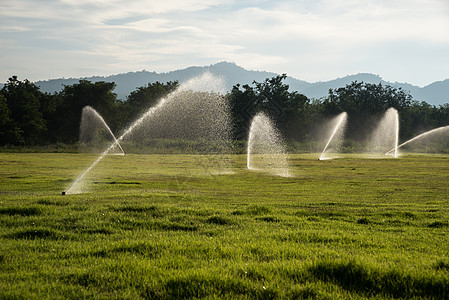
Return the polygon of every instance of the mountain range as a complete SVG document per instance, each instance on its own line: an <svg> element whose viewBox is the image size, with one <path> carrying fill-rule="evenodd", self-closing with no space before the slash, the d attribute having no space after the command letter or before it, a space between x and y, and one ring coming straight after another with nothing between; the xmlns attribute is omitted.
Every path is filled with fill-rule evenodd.
<svg viewBox="0 0 449 300"><path fill-rule="evenodd" d="M140 87L156 81L163 83L176 80L182 83L187 80L208 71L215 75L222 76L226 81L226 87L229 92L234 85L238 84L242 85L247 84L251 85L253 81L262 82L267 78L271 78L280 75L272 72L246 70L234 63L226 62L221 62L208 66L199 67L195 66L186 68L165 73L160 73L145 71L132 72L102 77L75 78L65 79L54 79L35 82L35 84L41 88L41 91L51 93L61 91L64 85L71 85L77 83L80 79L84 79L94 82L100 81L113 82L117 83L114 91L119 99L125 99L133 91ZM296 91L305 95L309 98L317 98L327 97L329 89L334 89L345 86L354 81L377 84L389 85L396 88L401 88L412 95L413 99L419 101L424 101L432 105L441 105L449 102L449 79L435 82L424 87L415 86L407 83L391 82L384 81L380 76L367 73L355 74L329 81L312 83L290 77L286 78L285 83L290 86L290 91Z"/></svg>

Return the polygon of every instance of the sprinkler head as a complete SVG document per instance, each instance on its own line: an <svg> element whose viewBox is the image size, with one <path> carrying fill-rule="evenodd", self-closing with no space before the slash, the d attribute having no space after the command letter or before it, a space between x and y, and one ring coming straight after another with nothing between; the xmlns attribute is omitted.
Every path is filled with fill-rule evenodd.
<svg viewBox="0 0 449 300"><path fill-rule="evenodd" d="M63 190L62 195L66 195L66 192L64 191Z"/></svg>

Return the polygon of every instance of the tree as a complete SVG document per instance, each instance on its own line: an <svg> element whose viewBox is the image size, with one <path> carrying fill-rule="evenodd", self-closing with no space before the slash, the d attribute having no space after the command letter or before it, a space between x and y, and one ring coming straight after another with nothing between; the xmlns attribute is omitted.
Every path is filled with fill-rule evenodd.
<svg viewBox="0 0 449 300"><path fill-rule="evenodd" d="M9 141L14 144L19 144L34 145L41 142L46 132L46 123L43 117L41 109L40 101L44 95L37 86L27 80L22 81L18 80L17 76L12 76L1 90L1 94L6 100L6 107L3 107L3 114L7 117L7 121L11 135Z"/></svg>
<svg viewBox="0 0 449 300"><path fill-rule="evenodd" d="M251 120L257 112L258 109L257 104L257 97L255 92L253 88L248 85L244 85L242 91L239 84L233 86L231 91L227 96L230 104L230 108L233 121L234 129L234 135L236 139L241 140L246 139L250 124Z"/></svg>
<svg viewBox="0 0 449 300"><path fill-rule="evenodd" d="M0 93L0 145L13 144L24 144L23 136L23 132L16 126L11 118L11 115L8 107L6 98Z"/></svg>
<svg viewBox="0 0 449 300"><path fill-rule="evenodd" d="M442 126L446 126L449 125L449 103L445 103L447 104L440 105L436 110L434 116L436 123L438 127Z"/></svg>
<svg viewBox="0 0 449 300"><path fill-rule="evenodd" d="M329 90L329 97L323 100L324 107L323 112L328 115L335 115L346 110L349 119L347 133L352 139L361 140L365 138L367 133L372 131L377 124L379 115L385 112L388 108L392 107L398 110L400 116L411 104L412 97L401 89L397 89L387 85L377 84L372 84L355 81L345 87L334 90L332 89Z"/></svg>
<svg viewBox="0 0 449 300"><path fill-rule="evenodd" d="M165 84L158 82L152 83L148 83L148 85L137 88L137 90L132 92L127 98L125 105L126 116L127 122L130 122L137 118L143 111L150 108L157 104L157 102L171 92L175 90L179 86L178 81L171 82L171 81Z"/></svg>
<svg viewBox="0 0 449 300"><path fill-rule="evenodd" d="M76 84L65 86L58 96L61 97L60 104L55 111L55 118L54 122L60 126L53 132L53 137L56 141L60 141L72 143L78 141L79 135L79 128L82 110L87 105L91 106L97 110L107 122L112 131L117 131L123 124L123 113L121 109L121 103L113 92L115 87L115 83L106 82L102 81L93 83L87 80L81 80Z"/></svg>
<svg viewBox="0 0 449 300"><path fill-rule="evenodd" d="M307 123L306 117L309 104L309 99L305 96L296 92L289 92L289 85L282 83L288 75L285 74L266 79L263 83L253 81L254 88L244 84L242 92L239 85L234 86L231 92L228 96L229 98L234 121L236 125L236 134L239 139L245 138L252 118L257 112L262 111L271 117L281 131L287 135L287 138L301 139L305 134L305 130L306 126L299 126L300 123Z"/></svg>

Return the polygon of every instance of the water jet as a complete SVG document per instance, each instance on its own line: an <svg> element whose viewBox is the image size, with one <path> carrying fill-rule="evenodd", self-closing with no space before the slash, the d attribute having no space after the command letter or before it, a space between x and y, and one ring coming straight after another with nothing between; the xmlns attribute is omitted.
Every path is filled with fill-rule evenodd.
<svg viewBox="0 0 449 300"><path fill-rule="evenodd" d="M423 140L427 138L430 138L438 134L445 133L449 133L449 125L445 126L444 126L433 129L418 135L397 146L397 148L400 148L406 145L419 140ZM385 155L391 155L392 152L396 150L394 148L385 153Z"/></svg>
<svg viewBox="0 0 449 300"><path fill-rule="evenodd" d="M343 142L344 134L346 128L347 118L347 113L343 112L333 119L330 122L331 131L330 136L318 160L325 160L335 158L328 155L328 153L333 152L337 152L341 151L341 147Z"/></svg>
<svg viewBox="0 0 449 300"><path fill-rule="evenodd" d="M157 138L162 139L166 138L173 139L185 138L197 141L201 139L206 142L201 145L214 144L206 153L215 159L209 160L218 165L213 168L228 168L226 160L221 158L219 153L232 153L231 138L230 110L224 96L225 86L223 79L206 72L202 75L185 82L174 91L159 100L156 105L148 109L127 128L123 131L121 135L112 142L98 157L71 185L65 192L68 194L78 192L81 180L113 149L125 140L140 143L141 147L145 147L152 142L151 138Z"/></svg>
<svg viewBox="0 0 449 300"><path fill-rule="evenodd" d="M82 113L80 125L80 147L86 149L82 152L92 152L97 153L99 149L105 149L107 144L108 145L112 143L116 146L108 152L111 154L126 155L123 149L108 125L103 118L95 109L90 106L86 106L82 109Z"/></svg>
<svg viewBox="0 0 449 300"><path fill-rule="evenodd" d="M285 144L279 131L275 127L271 119L265 113L258 113L252 120L249 132L247 148L247 170L257 170L267 172L279 176L288 177L290 176L286 154Z"/></svg>
<svg viewBox="0 0 449 300"><path fill-rule="evenodd" d="M371 137L370 142L369 148L370 152L380 153L384 153L393 147L393 151L392 157L397 158L399 154L398 152L399 130L399 116L397 110L393 108L389 108L384 115L378 124Z"/></svg>

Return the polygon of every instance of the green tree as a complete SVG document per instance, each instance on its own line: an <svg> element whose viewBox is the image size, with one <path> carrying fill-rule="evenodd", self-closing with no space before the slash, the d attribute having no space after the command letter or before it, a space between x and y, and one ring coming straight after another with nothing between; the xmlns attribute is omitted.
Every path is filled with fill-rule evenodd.
<svg viewBox="0 0 449 300"><path fill-rule="evenodd" d="M23 132L16 126L11 118L11 115L8 107L6 98L0 93L0 145L15 144L24 144L23 135L22 137Z"/></svg>
<svg viewBox="0 0 449 300"><path fill-rule="evenodd" d="M241 91L239 85L234 86L231 92L228 96L229 98L234 121L236 125L236 132L237 138L241 139L246 137L251 120L255 114L262 111L269 115L275 122L279 129L290 138L301 139L306 133L306 127L303 123L307 123L307 111L309 107L309 99L305 96L296 92L289 92L289 85L282 83L288 75L284 74L272 78L268 78L263 82L253 82L254 87L244 85Z"/></svg>
<svg viewBox="0 0 449 300"><path fill-rule="evenodd" d="M445 126L449 125L449 103L445 103L447 104L440 105L435 111L434 117L436 122L436 126L440 127L441 126Z"/></svg>
<svg viewBox="0 0 449 300"><path fill-rule="evenodd" d="M44 94L39 91L39 87L27 80L22 81L18 80L17 76L12 76L2 89L1 94L6 100L6 108L3 108L3 114L10 114L7 122L11 123L10 127L13 133L9 141L15 144L35 145L41 142L46 132L46 123L43 117L41 109L40 101Z"/></svg>
<svg viewBox="0 0 449 300"><path fill-rule="evenodd" d="M258 111L257 102L257 97L255 91L251 86L247 85L243 85L243 90L240 89L240 84L234 85L231 91L227 96L230 104L230 108L232 116L234 128L234 135L237 140L242 140L246 139L250 124L251 120Z"/></svg>
<svg viewBox="0 0 449 300"><path fill-rule="evenodd" d="M128 123L135 119L146 110L156 105L160 99L164 97L174 90L179 86L178 81L171 82L171 81L165 84L160 82L150 83L146 86L139 87L128 96L125 104L126 118Z"/></svg>
<svg viewBox="0 0 449 300"><path fill-rule="evenodd" d="M112 131L117 131L123 124L123 120L122 103L116 97L116 95L113 91L115 87L115 83L106 82L102 81L93 83L87 80L81 80L76 84L65 86L58 96L61 98L60 103L55 110L55 116L54 123L60 125L54 130L53 138L58 141L68 142L72 143L78 141L79 135L79 128L82 110L87 105L92 106L105 119Z"/></svg>
<svg viewBox="0 0 449 300"><path fill-rule="evenodd" d="M346 110L349 119L347 132L350 137L357 140L363 140L366 136L367 132L371 132L377 124L379 116L391 107L397 109L400 115L411 105L412 97L401 89L397 89L387 85L377 84L372 84L355 81L341 88L329 90L329 96L323 102L324 106L323 111L325 115L335 115Z"/></svg>
<svg viewBox="0 0 449 300"><path fill-rule="evenodd" d="M42 115L46 123L47 131L43 143L48 143L46 144L62 141L57 137L57 133L59 132L61 124L61 119L58 113L58 108L62 103L64 99L60 95L56 93L52 95L47 93L46 93L41 96L40 102Z"/></svg>

